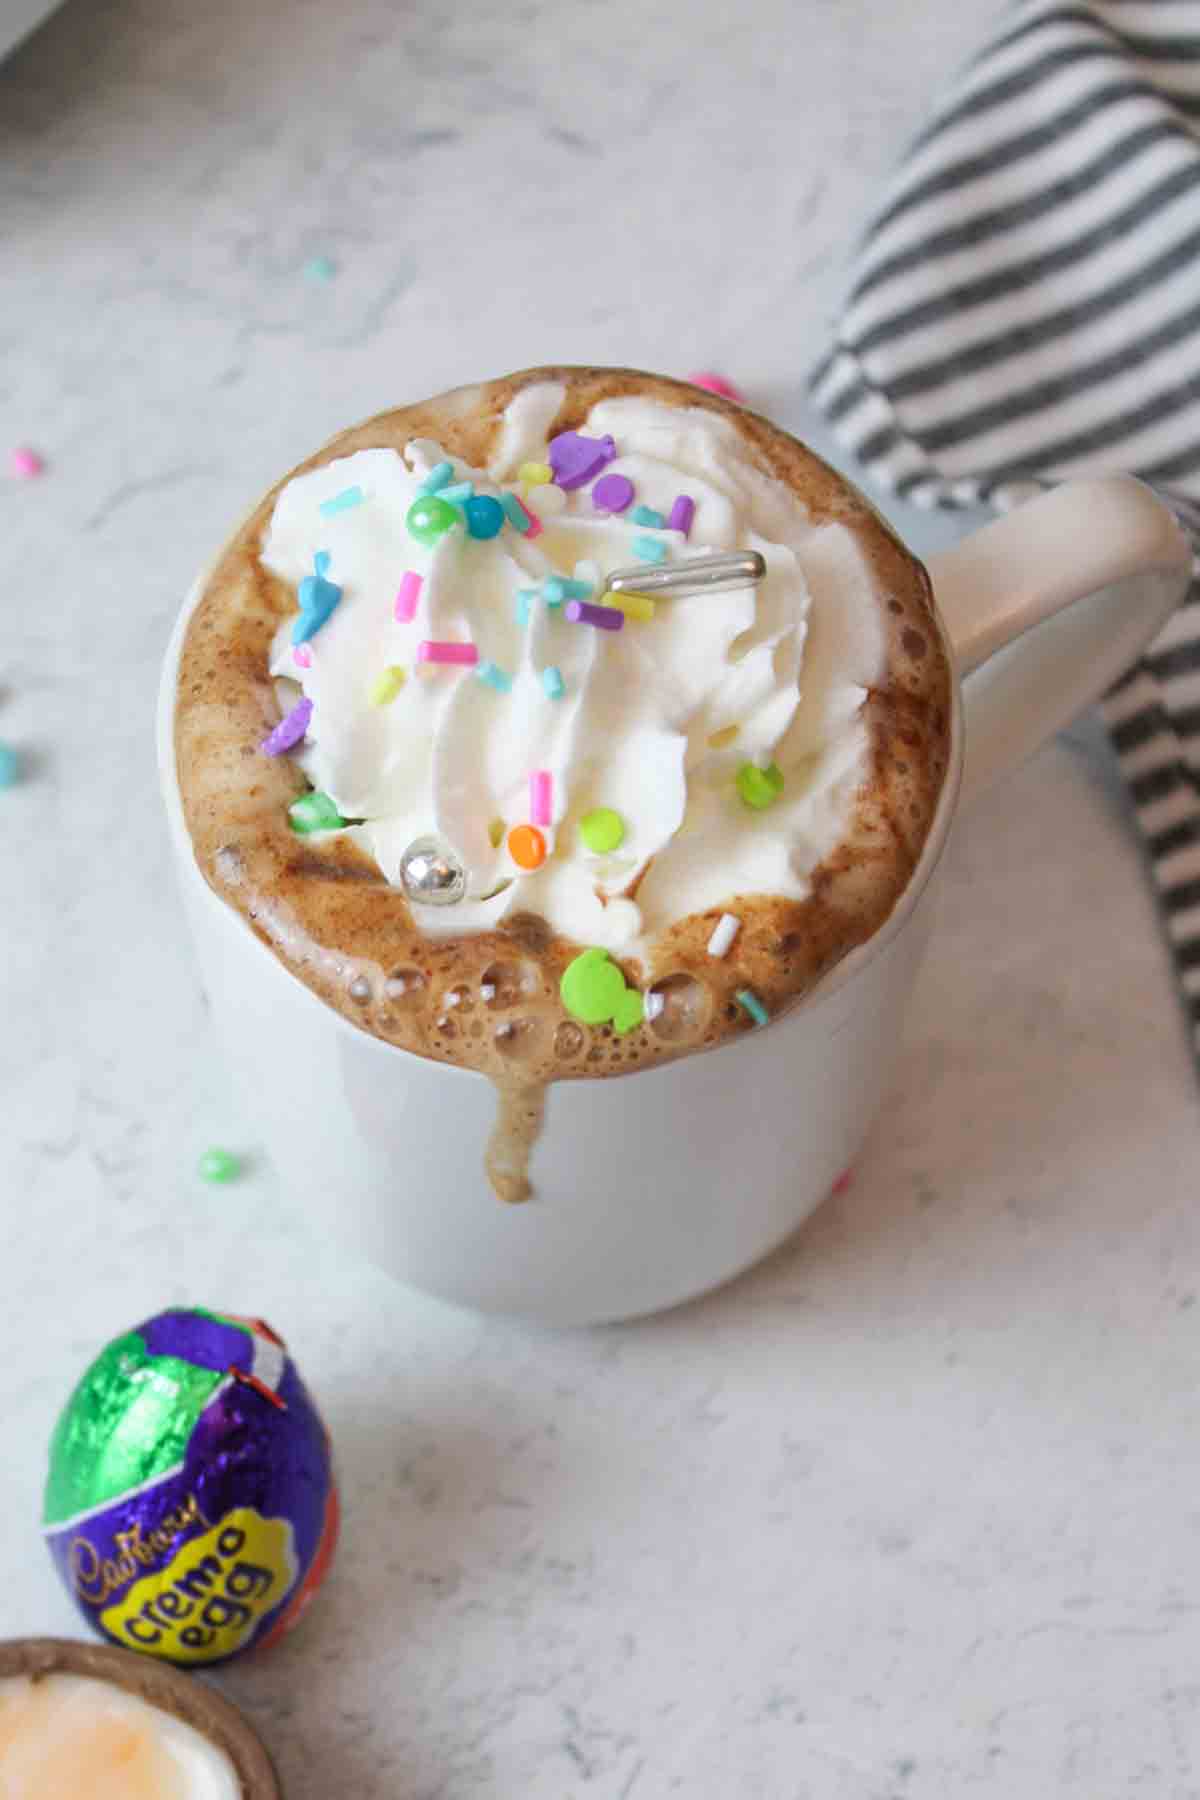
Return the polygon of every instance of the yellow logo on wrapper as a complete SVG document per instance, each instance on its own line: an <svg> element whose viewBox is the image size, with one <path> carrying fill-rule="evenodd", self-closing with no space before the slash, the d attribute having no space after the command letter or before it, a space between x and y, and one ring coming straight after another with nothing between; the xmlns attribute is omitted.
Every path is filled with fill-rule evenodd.
<svg viewBox="0 0 1200 1800"><path fill-rule="evenodd" d="M123 1644L181 1663L205 1662L233 1655L249 1641L263 1617L280 1605L296 1581L298 1570L291 1524L286 1520L266 1518L250 1508L237 1508L199 1538L189 1541L167 1567L136 1582L119 1603L100 1613L100 1625Z"/></svg>

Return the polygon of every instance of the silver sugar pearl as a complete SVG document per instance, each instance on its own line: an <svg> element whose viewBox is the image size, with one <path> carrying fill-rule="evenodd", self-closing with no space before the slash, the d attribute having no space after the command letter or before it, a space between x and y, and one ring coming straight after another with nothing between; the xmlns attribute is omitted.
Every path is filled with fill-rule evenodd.
<svg viewBox="0 0 1200 1800"><path fill-rule="evenodd" d="M467 883L466 870L457 855L445 841L432 834L415 839L402 854L399 876L408 898L419 904L437 906L457 904L465 898Z"/></svg>

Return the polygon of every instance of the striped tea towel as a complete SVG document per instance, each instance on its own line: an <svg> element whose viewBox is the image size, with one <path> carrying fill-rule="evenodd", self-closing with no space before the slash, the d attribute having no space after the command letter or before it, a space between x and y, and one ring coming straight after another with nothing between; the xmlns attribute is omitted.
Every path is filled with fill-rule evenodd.
<svg viewBox="0 0 1200 1800"><path fill-rule="evenodd" d="M1127 470L1156 485L1195 534L1200 534L1200 0L1019 0L1004 9L991 42L970 61L904 159L860 250L835 345L812 376L814 397L848 448L880 483L917 504L948 508L989 503L1005 509L1052 480L1098 470ZM1147 653L1106 697L1103 707L1147 848L1189 1022L1193 1051L1200 1063L1200 584Z"/></svg>

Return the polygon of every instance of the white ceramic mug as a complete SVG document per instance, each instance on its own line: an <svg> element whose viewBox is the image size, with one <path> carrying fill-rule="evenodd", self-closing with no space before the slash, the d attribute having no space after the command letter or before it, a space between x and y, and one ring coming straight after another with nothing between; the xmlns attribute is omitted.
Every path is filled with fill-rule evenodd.
<svg viewBox="0 0 1200 1800"><path fill-rule="evenodd" d="M484 1077L389 1046L349 1024L298 981L200 876L183 819L173 761L173 705L179 652L195 594L184 607L167 656L160 699L159 749L163 788L196 947L229 1071L246 1093L289 1196L322 1234L355 1248L403 1281L458 1304L562 1325L610 1321L663 1309L718 1285L764 1256L812 1213L860 1148L886 1089L929 920L931 883L959 799L1022 759L1108 685L1155 634L1186 588L1192 552L1174 518L1144 485L1123 476L1063 485L983 529L929 564L939 613L957 672L951 764L926 848L908 887L887 923L779 1020L730 1044L622 1078L569 1080L551 1085L531 1169L534 1199L516 1208L497 1201L484 1174L484 1153L496 1116L497 1094ZM263 1054L283 1042L287 1055Z"/></svg>

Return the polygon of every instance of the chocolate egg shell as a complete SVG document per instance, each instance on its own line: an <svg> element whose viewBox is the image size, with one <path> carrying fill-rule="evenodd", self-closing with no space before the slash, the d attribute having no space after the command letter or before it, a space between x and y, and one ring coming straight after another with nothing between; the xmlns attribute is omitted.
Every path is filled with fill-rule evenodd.
<svg viewBox="0 0 1200 1800"><path fill-rule="evenodd" d="M327 1433L282 1340L263 1322L196 1309L164 1311L109 1343L81 1379L59 1419L52 1440L43 1512L44 1531L54 1564L89 1625L125 1648L188 1665L210 1664L273 1641L297 1621L328 1569L337 1537L338 1507Z"/></svg>

